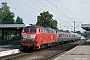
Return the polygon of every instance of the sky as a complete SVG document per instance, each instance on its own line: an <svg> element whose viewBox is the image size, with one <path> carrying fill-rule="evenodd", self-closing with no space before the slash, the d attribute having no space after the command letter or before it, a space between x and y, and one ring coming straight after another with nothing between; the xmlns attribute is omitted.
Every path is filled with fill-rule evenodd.
<svg viewBox="0 0 90 60"><path fill-rule="evenodd" d="M85 31L81 28L81 24L90 24L90 0L0 0L0 4L2 2L7 2L7 4L10 8L10 11L13 12L14 12L15 16L15 20L17 16L19 16L25 21L22 21L26 24L31 24L29 23L34 24L36 24L37 20L37 16L41 14L40 13L44 12L45 11L49 11L49 13L53 15L53 19L57 20L58 22L58 28L60 29L73 31L74 29L74 20L75 22L75 28L76 26L75 30L78 31Z"/></svg>

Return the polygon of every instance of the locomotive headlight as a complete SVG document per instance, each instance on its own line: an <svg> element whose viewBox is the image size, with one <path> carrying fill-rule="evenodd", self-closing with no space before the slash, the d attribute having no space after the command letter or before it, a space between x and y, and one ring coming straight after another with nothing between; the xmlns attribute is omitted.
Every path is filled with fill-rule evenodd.
<svg viewBox="0 0 90 60"><path fill-rule="evenodd" d="M23 41L26 41L26 39L23 39Z"/></svg>
<svg viewBox="0 0 90 60"><path fill-rule="evenodd" d="M23 38L27 38L27 34L23 33L22 36Z"/></svg>

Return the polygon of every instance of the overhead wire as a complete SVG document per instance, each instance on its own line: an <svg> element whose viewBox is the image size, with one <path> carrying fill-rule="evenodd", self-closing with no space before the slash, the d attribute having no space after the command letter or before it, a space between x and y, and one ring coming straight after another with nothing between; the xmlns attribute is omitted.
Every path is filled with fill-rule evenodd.
<svg viewBox="0 0 90 60"><path fill-rule="evenodd" d="M17 1L19 2L35 10L39 12L42 12L30 6L29 5L22 2L18 0Z"/></svg>
<svg viewBox="0 0 90 60"><path fill-rule="evenodd" d="M51 9L55 11L55 10L43 3L38 0L37 1L43 4ZM28 5L18 0L19 2L24 4L30 7L32 7ZM29 0L28 1L38 7L37 5L36 5ZM41 10L42 8L39 7ZM38 11L40 12L39 9ZM34 9L34 8L33 7L33 9ZM35 8L35 10L36 10L36 9ZM56 10L56 12L57 12L57 11ZM59 12L58 11L58 13L59 13ZM63 12L62 11L62 13L63 13ZM69 17L69 19L70 19L70 18Z"/></svg>
<svg viewBox="0 0 90 60"><path fill-rule="evenodd" d="M14 8L12 9L15 9L21 12L34 16L34 15L28 13L24 11ZM55 10L48 6L38 0L36 0L48 7L55 11ZM36 4L35 4L28 0L28 1L36 6ZM18 0L21 4L22 3L24 2L22 2ZM27 4L24 3L26 6ZM28 6L30 7L29 4ZM39 6L39 8L40 8L40 7ZM41 7L41 9L42 9L42 8ZM39 12L40 12L40 11L39 10Z"/></svg>
<svg viewBox="0 0 90 60"><path fill-rule="evenodd" d="M37 1L50 9L60 14L61 13L57 11L45 4L38 0ZM61 20L60 18L59 20ZM62 21L63 21L63 20L62 19ZM64 22L65 22L65 21L64 20Z"/></svg>
<svg viewBox="0 0 90 60"><path fill-rule="evenodd" d="M58 0L61 4L68 12L69 13L75 18L75 16L71 14L69 10L59 1L61 0Z"/></svg>
<svg viewBox="0 0 90 60"><path fill-rule="evenodd" d="M48 2L58 10L68 18L73 21L71 18L70 18L63 12L57 7L52 3L51 2L47 0Z"/></svg>
<svg viewBox="0 0 90 60"><path fill-rule="evenodd" d="M54 9L43 3L41 1L37 0L40 3L51 9L54 11L60 14L61 13L55 10ZM63 20L62 21L67 22ZM60 19L61 20L61 19Z"/></svg>
<svg viewBox="0 0 90 60"><path fill-rule="evenodd" d="M76 28L83 22L78 23L78 25L74 28Z"/></svg>
<svg viewBox="0 0 90 60"><path fill-rule="evenodd" d="M61 4L68 12L69 13L73 16L73 20L75 18L77 18L72 14L71 13L60 1L61 0L58 0ZM77 20L79 21L78 18ZM76 25L76 27L77 27L77 26Z"/></svg>
<svg viewBox="0 0 90 60"><path fill-rule="evenodd" d="M73 19L76 18L73 14L71 14L71 12L59 1L61 0L58 0L61 4L68 12L69 14L70 12L71 16L73 16ZM78 25L81 25L79 24L75 27L75 28L79 26ZM70 23L69 25L71 25ZM68 16L68 18L69 18L69 17ZM77 19L77 20L78 20L79 19ZM73 26L72 27L74 28Z"/></svg>
<svg viewBox="0 0 90 60"><path fill-rule="evenodd" d="M35 4L29 0L28 1L34 5L42 10L43 10L43 9Z"/></svg>
<svg viewBox="0 0 90 60"><path fill-rule="evenodd" d="M58 13L60 13L47 5L38 0L37 1L50 9L51 9L56 12Z"/></svg>
<svg viewBox="0 0 90 60"><path fill-rule="evenodd" d="M20 10L16 8L10 7L11 8L21 12L29 15L37 17L35 15L28 13L24 11Z"/></svg>
<svg viewBox="0 0 90 60"><path fill-rule="evenodd" d="M57 13L61 13L60 12L63 13L67 18L69 18L71 20L73 20L69 17L57 7L52 3L51 2L47 0L50 4L54 6L57 10L61 11L59 12ZM56 13L57 11L45 4L38 0L37 1L39 2L51 9L55 11ZM21 12L34 16L34 15L31 14L24 11L18 10L20 9L12 8L15 9ZM19 2L24 4L33 9L40 12L40 11L24 3L18 0ZM39 8L43 10L43 9L38 6L29 0L28 1ZM72 24L67 23L70 25ZM66 9L68 8L64 8ZM58 1L59 1L60 0L58 0ZM67 10L67 11L68 11L69 10ZM73 17L74 17L74 16L73 15ZM61 19L60 18L60 20L61 20ZM65 20L65 22L66 22L66 21Z"/></svg>
<svg viewBox="0 0 90 60"><path fill-rule="evenodd" d="M57 11L45 4L38 0L37 0L38 2L51 9L59 14L61 14L61 13ZM58 19L68 24L66 21L62 20L59 18ZM69 16L68 18L70 19ZM63 12L62 11L62 13L63 13ZM69 25L70 25L70 24L69 23Z"/></svg>
<svg viewBox="0 0 90 60"><path fill-rule="evenodd" d="M47 0L49 3L62 13L68 18L72 21L74 20L69 17L64 13L57 7L52 3L51 2ZM67 24L71 25L73 27L70 23Z"/></svg>

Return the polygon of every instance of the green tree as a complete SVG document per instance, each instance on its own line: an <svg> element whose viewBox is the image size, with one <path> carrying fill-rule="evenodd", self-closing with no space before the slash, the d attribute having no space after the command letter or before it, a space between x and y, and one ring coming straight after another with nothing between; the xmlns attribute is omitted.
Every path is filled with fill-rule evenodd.
<svg viewBox="0 0 90 60"><path fill-rule="evenodd" d="M54 16L47 11L39 14L41 15L39 16L37 16L37 21L36 25L42 26L49 27L56 29L59 29L57 27L57 23L59 23L55 20L51 18Z"/></svg>
<svg viewBox="0 0 90 60"><path fill-rule="evenodd" d="M1 21L2 24L14 24L14 18L13 20L14 16L14 13L8 12L7 14Z"/></svg>
<svg viewBox="0 0 90 60"><path fill-rule="evenodd" d="M13 20L14 16L14 13L10 12L10 8L8 7L6 2L2 2L1 5L2 5L0 9L0 23L3 24L14 24L14 18Z"/></svg>
<svg viewBox="0 0 90 60"><path fill-rule="evenodd" d="M23 21L23 19L18 16L16 20L16 24L24 24Z"/></svg>
<svg viewBox="0 0 90 60"><path fill-rule="evenodd" d="M81 34L86 38L90 38L90 32L88 31L86 31Z"/></svg>
<svg viewBox="0 0 90 60"><path fill-rule="evenodd" d="M11 8L8 7L6 2L2 2L1 4L0 13L0 23L1 21L4 17L5 17L8 12L10 12L9 9Z"/></svg>
<svg viewBox="0 0 90 60"><path fill-rule="evenodd" d="M79 31L76 31L76 33L81 34L83 34Z"/></svg>
<svg viewBox="0 0 90 60"><path fill-rule="evenodd" d="M51 28L58 29L57 26L58 22L56 20L52 20L51 27Z"/></svg>

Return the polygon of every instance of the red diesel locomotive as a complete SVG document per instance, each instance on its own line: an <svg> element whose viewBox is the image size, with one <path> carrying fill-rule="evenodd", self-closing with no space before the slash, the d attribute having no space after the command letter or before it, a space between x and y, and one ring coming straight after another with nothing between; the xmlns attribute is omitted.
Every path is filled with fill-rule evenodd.
<svg viewBox="0 0 90 60"><path fill-rule="evenodd" d="M35 49L38 48L43 48L47 46L51 46L51 45L56 43L57 41L57 35L55 30L51 28L47 28L42 26L31 25L33 26L28 26L24 28L23 29L21 33L21 45L24 51L25 50L26 50L31 47L34 49L35 47Z"/></svg>

